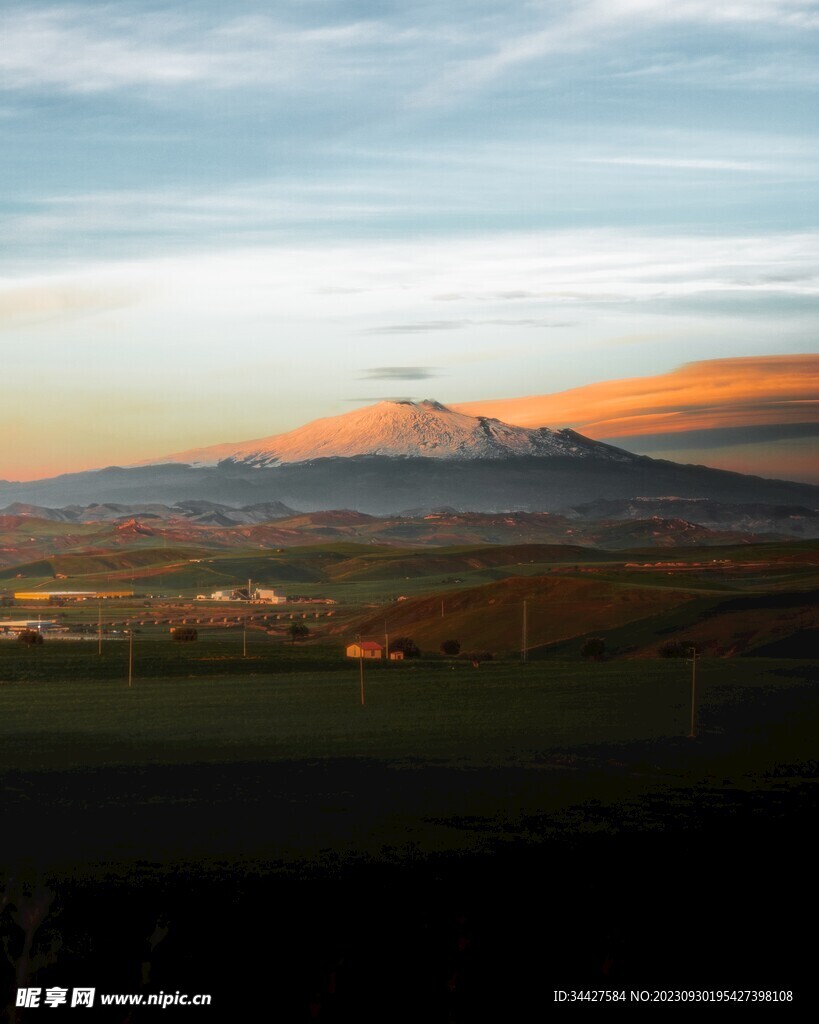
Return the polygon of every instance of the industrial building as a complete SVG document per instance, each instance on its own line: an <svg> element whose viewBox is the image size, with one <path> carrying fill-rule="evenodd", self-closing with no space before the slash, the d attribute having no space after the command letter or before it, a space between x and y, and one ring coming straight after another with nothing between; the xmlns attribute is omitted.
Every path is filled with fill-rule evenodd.
<svg viewBox="0 0 819 1024"><path fill-rule="evenodd" d="M238 588L226 590L219 590L211 593L210 600L219 601L248 601L248 594L250 594L250 601L254 603L277 604L287 604L287 596L284 591L267 587L258 587L254 589ZM198 600L208 599L203 595L197 595Z"/></svg>
<svg viewBox="0 0 819 1024"><path fill-rule="evenodd" d="M40 590L36 591L14 592L15 601L39 601L43 602L62 601L98 600L124 598L130 598L134 596L134 591L130 590L69 591L49 591Z"/></svg>

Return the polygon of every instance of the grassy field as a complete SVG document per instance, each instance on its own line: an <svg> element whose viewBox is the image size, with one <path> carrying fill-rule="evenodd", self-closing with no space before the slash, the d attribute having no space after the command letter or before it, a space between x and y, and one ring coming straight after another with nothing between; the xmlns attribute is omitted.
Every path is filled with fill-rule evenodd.
<svg viewBox="0 0 819 1024"><path fill-rule="evenodd" d="M264 665L205 654L170 647L154 653L154 674L127 683L112 659L93 661L99 673L82 675L80 661L56 676L57 651L33 673L30 667L45 650L29 652L29 676L0 684L0 771L4 779L0 873L32 871L141 874L151 862L163 873L176 864L240 863L255 873L276 864L310 865L354 863L359 857L391 862L399 849L423 859L442 854L471 855L515 843L526 849L561 837L675 828L705 806L730 807L752 795L774 801L815 779L819 699L813 662L701 660L697 681L696 738L689 738L691 674L686 662L481 664L409 663L365 669L365 705L361 706L359 673L342 662L324 663L310 650L280 651Z"/></svg>
<svg viewBox="0 0 819 1024"><path fill-rule="evenodd" d="M104 992L206 992L215 996L208 1020L252 1019L262 1003L282 1022L333 1021L392 1022L541 1019L553 988L747 987L795 990L804 1016L813 968L809 947L783 942L810 896L810 858L803 855L814 815L819 698L815 662L703 659L698 667L698 737L689 739L690 665L674 661L451 664L443 660L367 667L362 708L357 670L329 651L270 643L255 662L208 643L178 646L145 643L131 689L123 672L128 645L109 644L100 659L93 644L0 645L0 888L6 908L0 911L0 1015L13 1022L16 985L95 985ZM686 926L690 920L710 923L692 946Z"/></svg>
<svg viewBox="0 0 819 1024"><path fill-rule="evenodd" d="M469 663L444 660L365 666L365 706L361 707L359 667L324 651L289 646L269 647L267 654L242 658L240 651L225 652L225 645L152 645L138 650L132 687L127 686L127 644L96 658L95 645L52 644L26 651L11 643L0 648L0 767L59 768L105 764L178 763L198 761L354 758L446 764L532 764L553 750L577 752L592 746L670 741L689 732L691 665L675 660L583 664L579 662L483 663L477 671ZM761 710L776 697L802 691L811 677L810 662L700 660L698 667L698 717L704 737L724 736L739 740L758 716L754 729L769 723Z"/></svg>

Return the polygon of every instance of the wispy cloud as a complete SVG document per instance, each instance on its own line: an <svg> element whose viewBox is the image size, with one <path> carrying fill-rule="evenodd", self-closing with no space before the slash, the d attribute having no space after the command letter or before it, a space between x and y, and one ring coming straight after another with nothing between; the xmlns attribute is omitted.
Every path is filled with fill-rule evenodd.
<svg viewBox="0 0 819 1024"><path fill-rule="evenodd" d="M398 210L408 213L414 204L396 194L386 183L337 181L313 184L304 181L284 180L246 184L239 182L221 189L202 187L177 188L113 189L87 193L44 195L0 216L0 225L7 242L15 244L17 264L28 249L45 250L55 259L65 252L74 254L78 238L84 246L93 238L93 249L114 255L171 250L205 244L263 244L303 229L326 231L356 227L365 222L388 219ZM425 210L420 199L415 212L420 216Z"/></svg>
<svg viewBox="0 0 819 1024"><path fill-rule="evenodd" d="M664 156L607 156L605 157L581 157L578 162L583 163L667 169L742 172L779 172L782 166L770 162L723 159L695 158L687 158Z"/></svg>
<svg viewBox="0 0 819 1024"><path fill-rule="evenodd" d="M366 369L359 379L364 380L421 380L432 379L441 375L439 368L420 366L380 366Z"/></svg>
<svg viewBox="0 0 819 1024"><path fill-rule="evenodd" d="M50 278L9 278L8 288L68 283L85 292L115 288L166 296L163 306L239 316L261 315L312 320L325 316L361 336L389 333L430 337L489 327L564 328L577 322L576 311L592 304L653 304L686 299L773 297L813 300L819 293L819 235L815 232L691 235L612 230L513 233L424 240L265 245L95 265ZM456 313L446 319L434 316L442 301ZM520 308L521 316L504 316L505 306ZM487 310L484 316L474 316L475 308Z"/></svg>
<svg viewBox="0 0 819 1024"><path fill-rule="evenodd" d="M810 54L798 54L787 46L780 54L772 53L768 50L758 59L750 60L718 52L704 57L695 55L686 56L666 54L630 55L629 60L619 56L606 70L606 75L613 80L630 80L651 79L655 81L683 82L713 89L734 89L757 90L800 87L815 87L819 82L819 69Z"/></svg>
<svg viewBox="0 0 819 1024"><path fill-rule="evenodd" d="M4 43L0 57L0 85L12 89L60 89L81 94L138 86L167 89L194 85L212 88L229 88L268 83L286 87L319 88L342 74L359 78L367 74L367 61L361 61L362 51L400 41L401 36L376 21L352 21L342 24L303 26L281 22L265 15L214 20L165 11L137 11L89 5L8 10L0 19Z"/></svg>
<svg viewBox="0 0 819 1024"><path fill-rule="evenodd" d="M457 320L435 320L397 324L389 324L363 328L360 333L370 335L393 334L424 334L429 332L459 330L472 327L492 326L513 327L534 327L557 328L572 326L572 321L553 321L535 318L494 318L476 319L470 318Z"/></svg>
<svg viewBox="0 0 819 1024"><path fill-rule="evenodd" d="M273 85L286 91L338 89L340 82L379 82L416 106L448 104L463 93L482 87L516 68L551 55L576 54L615 44L627 37L690 25L737 31L770 27L806 33L819 28L819 12L810 0L766 0L719 4L692 0L578 0L572 4L530 3L499 12L466 0L463 4L412 12L374 7L375 16L351 17L336 5L320 10L220 16L201 8L191 15L185 7L144 10L132 5L13 5L0 16L0 33L5 41L0 56L0 87L11 89L59 90L83 94L131 88L174 90L189 88L227 89L255 85Z"/></svg>
<svg viewBox="0 0 819 1024"><path fill-rule="evenodd" d="M411 334L462 329L470 324L470 320L433 320L435 321L413 322L381 325L362 329L361 333L368 334Z"/></svg>
<svg viewBox="0 0 819 1024"><path fill-rule="evenodd" d="M385 401L390 402L414 402L419 400L418 396L394 395L383 395L375 396L371 395L369 396L362 396L346 398L342 401L354 403L366 403L368 404Z"/></svg>
<svg viewBox="0 0 819 1024"><path fill-rule="evenodd" d="M819 12L812 0L759 0L753 3L712 4L704 0L676 0L675 4L663 0L582 0L571 5L533 4L533 11L541 14L514 26L518 29L487 40L483 51L453 62L414 95L414 103L421 105L447 105L460 95L482 87L519 67L545 58L591 51L602 45L609 48L634 35L645 37L650 33L686 25L738 31L769 26L807 32L819 29Z"/></svg>

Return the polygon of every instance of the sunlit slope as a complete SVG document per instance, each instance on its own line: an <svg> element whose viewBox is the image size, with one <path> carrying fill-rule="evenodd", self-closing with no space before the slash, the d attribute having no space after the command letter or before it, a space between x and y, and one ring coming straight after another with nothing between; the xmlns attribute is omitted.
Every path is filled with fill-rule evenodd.
<svg viewBox="0 0 819 1024"><path fill-rule="evenodd" d="M564 564L603 561L612 557L609 553L568 545L526 544L522 545L476 546L447 549L388 551L376 553L364 548L358 556L327 566L328 575L335 580L401 580L441 574L464 573L491 568L508 567L512 569L531 564Z"/></svg>

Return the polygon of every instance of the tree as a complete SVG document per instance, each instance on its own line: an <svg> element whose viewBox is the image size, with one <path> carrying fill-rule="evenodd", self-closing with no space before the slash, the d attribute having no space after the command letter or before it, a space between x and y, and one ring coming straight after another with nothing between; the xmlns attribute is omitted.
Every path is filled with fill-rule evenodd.
<svg viewBox="0 0 819 1024"><path fill-rule="evenodd" d="M458 655L460 651L461 645L458 640L451 639L441 642L440 649L443 654L454 657Z"/></svg>
<svg viewBox="0 0 819 1024"><path fill-rule="evenodd" d="M419 657L421 652L414 640L410 637L398 637L390 642L390 651L402 651L405 659L415 657Z"/></svg>
<svg viewBox="0 0 819 1024"><path fill-rule="evenodd" d="M294 644L298 640L302 640L308 637L310 632L309 628L302 622L294 621L289 624L288 630L291 640Z"/></svg>
<svg viewBox="0 0 819 1024"><path fill-rule="evenodd" d="M17 641L29 647L43 644L44 638L39 630L22 630L17 637Z"/></svg>
<svg viewBox="0 0 819 1024"><path fill-rule="evenodd" d="M581 657L598 661L603 659L606 653L605 638L601 637L590 637L586 639L581 648Z"/></svg>
<svg viewBox="0 0 819 1024"><path fill-rule="evenodd" d="M192 627L177 627L172 630L172 639L177 642L192 642L198 640L198 631Z"/></svg>

